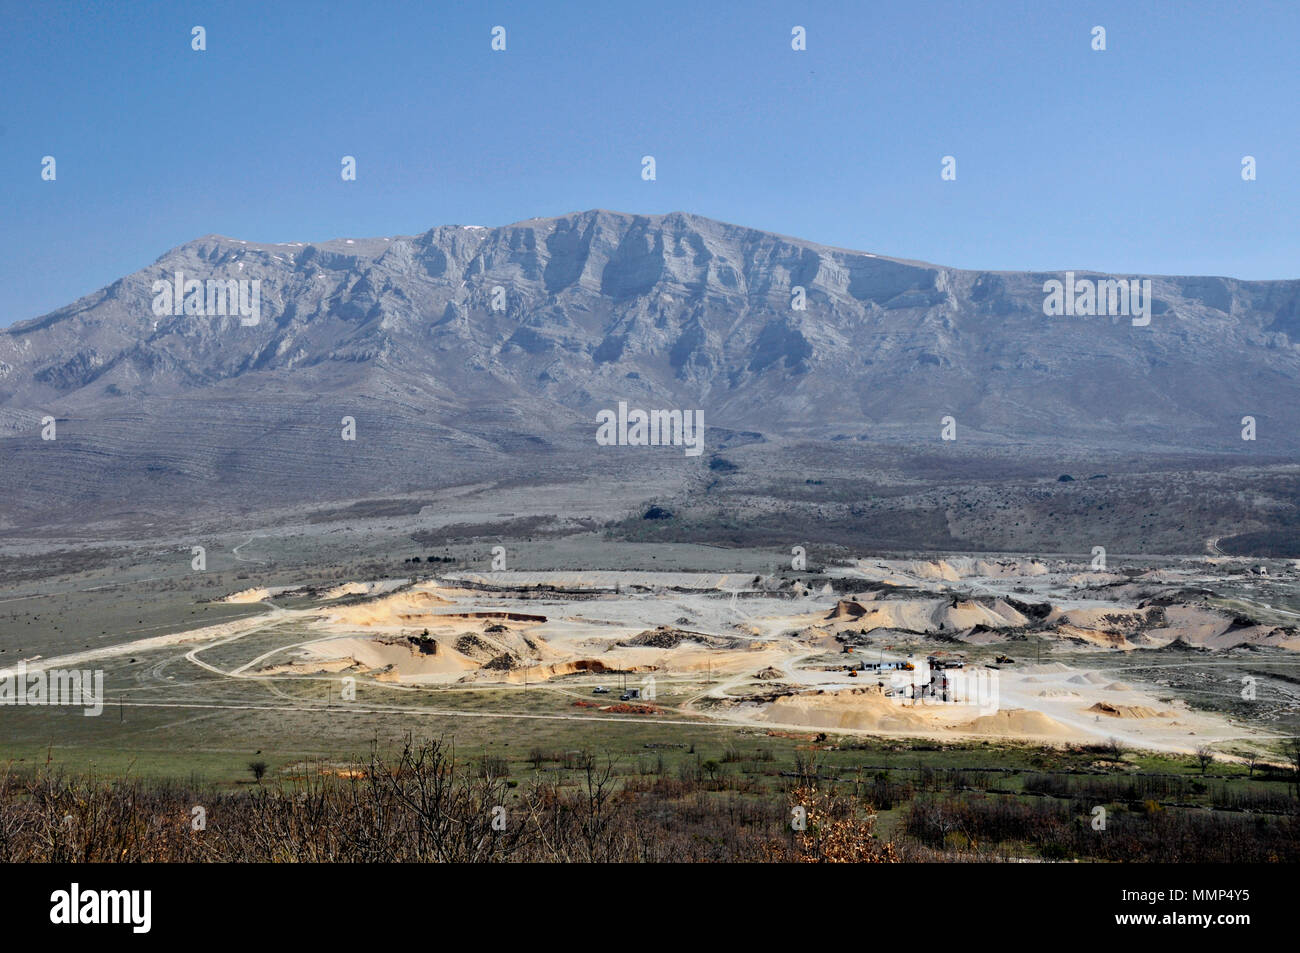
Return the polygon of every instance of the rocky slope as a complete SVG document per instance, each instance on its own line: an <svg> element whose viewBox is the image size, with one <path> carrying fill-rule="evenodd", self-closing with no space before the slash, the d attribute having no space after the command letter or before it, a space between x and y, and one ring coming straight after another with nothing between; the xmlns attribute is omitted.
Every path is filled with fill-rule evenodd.
<svg viewBox="0 0 1300 953"><path fill-rule="evenodd" d="M620 469L617 453L593 454L596 410L618 406L703 409L712 448L739 431L769 440L859 438L894 443L937 443L941 416L953 415L962 444L1052 452L1058 449L1223 451L1288 457L1300 448L1300 281L1251 282L1209 277L1151 277L1154 300L1150 326L1134 327L1128 318L1044 316L1043 282L1060 274L973 272L837 249L679 213L653 217L592 211L496 228L443 226L413 237L269 245L211 236L172 249L152 265L58 311L0 332L0 461L10 499L27 513L127 495L178 499L234 494L249 504L536 471L561 458ZM153 282L189 278L260 280L260 322L248 327L236 316L155 314ZM40 420L58 418L57 441L40 440ZM1258 441L1241 440L1241 418L1257 419ZM357 441L339 438L344 415L357 419ZM674 452L653 465L703 466ZM806 288L806 310L791 308L794 286Z"/></svg>

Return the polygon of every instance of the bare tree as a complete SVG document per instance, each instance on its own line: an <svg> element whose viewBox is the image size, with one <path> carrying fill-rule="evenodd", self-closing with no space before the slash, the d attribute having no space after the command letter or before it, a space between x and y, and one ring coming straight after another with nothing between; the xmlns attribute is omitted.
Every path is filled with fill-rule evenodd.
<svg viewBox="0 0 1300 953"><path fill-rule="evenodd" d="M1285 742L1283 749L1286 756L1293 770L1293 779L1295 783L1297 797L1300 797L1300 737L1292 737Z"/></svg>
<svg viewBox="0 0 1300 953"><path fill-rule="evenodd" d="M579 809L581 833L586 851L585 861L595 862L607 859L611 846L607 840L607 833L617 812L611 810L611 800L616 790L617 760L607 755L603 769L597 769L594 755L588 753L582 770L585 776L585 789L582 793Z"/></svg>
<svg viewBox="0 0 1300 953"><path fill-rule="evenodd" d="M1205 775L1207 769L1215 760L1215 753L1209 745L1200 745L1195 752L1195 758L1200 768L1201 775Z"/></svg>

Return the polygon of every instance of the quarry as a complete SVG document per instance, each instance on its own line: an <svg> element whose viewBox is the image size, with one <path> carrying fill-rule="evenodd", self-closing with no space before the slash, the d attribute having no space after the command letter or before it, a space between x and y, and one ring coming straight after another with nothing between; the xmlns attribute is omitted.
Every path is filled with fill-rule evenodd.
<svg viewBox="0 0 1300 953"><path fill-rule="evenodd" d="M1261 579L1248 565L1217 558L1173 561L1140 570L1094 571L1086 560L957 556L945 558L853 558L801 571L566 570L438 568L396 577L256 585L209 599L209 609L239 608L240 619L43 659L46 667L108 665L107 705L177 704L219 704L227 685L259 686L267 709L302 692L326 702L335 718L355 703L411 712L467 692L550 697L553 718L621 717L636 720L653 736L656 719L772 732L799 731L949 741L984 739L1051 745L1119 743L1132 748L1188 754L1209 745L1227 759L1270 748L1300 712L1300 694L1292 685L1300 639L1293 611L1245 595ZM166 675L159 680L136 674L123 691L123 673L111 670L126 657ZM1267 585L1294 588L1297 571L1294 561L1274 561ZM168 682L201 672L210 678L179 697ZM632 712L602 698L612 685L639 703Z"/></svg>

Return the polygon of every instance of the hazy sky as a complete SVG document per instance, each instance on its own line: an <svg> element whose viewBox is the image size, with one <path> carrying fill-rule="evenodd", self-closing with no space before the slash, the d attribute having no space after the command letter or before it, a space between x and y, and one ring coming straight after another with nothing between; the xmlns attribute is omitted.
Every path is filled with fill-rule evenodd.
<svg viewBox="0 0 1300 953"><path fill-rule="evenodd" d="M417 233L437 224L500 224L598 207L648 213L682 210L830 244L961 267L999 269L1092 268L1126 274L1214 274L1253 278L1300 278L1300 4L1293 2L844 2L677 2L297 3L4 3L0 20L0 326L44 313L148 264L169 248L208 232L268 242ZM358 181L341 181L343 155L356 156ZM656 157L657 181L641 180L641 156ZM492 52L490 30L505 26L507 51ZM790 49L794 25L807 28L807 51ZM190 49L194 25L206 27L206 52ZM1240 177L1245 154L1258 160L1257 181ZM957 159L956 181L939 177L945 154ZM1090 48L1095 25L1106 27L1106 52ZM45 155L56 157L57 180L40 178Z"/></svg>

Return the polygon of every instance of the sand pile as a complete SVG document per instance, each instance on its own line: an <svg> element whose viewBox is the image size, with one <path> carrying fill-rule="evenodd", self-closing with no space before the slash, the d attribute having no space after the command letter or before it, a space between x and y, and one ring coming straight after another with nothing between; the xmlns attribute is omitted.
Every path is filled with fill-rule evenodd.
<svg viewBox="0 0 1300 953"><path fill-rule="evenodd" d="M227 603L243 604L260 602L268 598L272 595L271 590L267 588L250 588L226 596L221 601Z"/></svg>
<svg viewBox="0 0 1300 953"><path fill-rule="evenodd" d="M1061 624L1056 627L1054 633L1057 638L1064 639L1071 639L1106 648L1115 649L1132 648L1133 644L1129 639L1127 634L1123 632L1080 627L1069 624Z"/></svg>
<svg viewBox="0 0 1300 953"><path fill-rule="evenodd" d="M329 609L325 619L332 624L353 627L376 627L409 625L420 621L433 622L436 618L431 610L453 604L449 601L426 589L414 588L354 605L334 607Z"/></svg>
<svg viewBox="0 0 1300 953"><path fill-rule="evenodd" d="M842 621L859 619L866 615L868 611L860 602L850 599L840 599L835 607L826 617L826 621Z"/></svg>
<svg viewBox="0 0 1300 953"><path fill-rule="evenodd" d="M1023 626L1029 621L1027 617L1011 606L1004 599L997 599L987 603L975 600L953 600L934 612L933 622L934 628L945 630L972 628L977 625L982 625L988 628L1002 628Z"/></svg>
<svg viewBox="0 0 1300 953"><path fill-rule="evenodd" d="M323 594L323 599L330 600L341 598L350 595L367 594L371 591L369 587L366 583L356 582L348 582L331 588Z"/></svg>
<svg viewBox="0 0 1300 953"><path fill-rule="evenodd" d="M1043 713L1026 709L1009 709L978 717L965 725L952 725L953 730L969 733L1010 737L1060 738L1072 737L1076 732Z"/></svg>
<svg viewBox="0 0 1300 953"><path fill-rule="evenodd" d="M369 595L389 591L403 584L407 580L381 580L372 582L351 581L333 587L327 590L321 595L324 600L332 600L354 595Z"/></svg>
<svg viewBox="0 0 1300 953"><path fill-rule="evenodd" d="M946 600L911 600L899 599L879 603L871 607L867 607L856 604L862 611L851 619L853 626L869 632L877 628L898 629L920 632L927 631L931 625L931 616L938 605L946 604ZM856 613L857 609L845 609L851 613Z"/></svg>
<svg viewBox="0 0 1300 953"><path fill-rule="evenodd" d="M919 578L928 580L959 581L963 575L947 560L934 560L932 561L914 561L902 563L899 568L903 571Z"/></svg>
<svg viewBox="0 0 1300 953"><path fill-rule="evenodd" d="M506 669L564 660L568 654L552 647L543 638L495 623L488 623L480 633L469 633L457 637L454 644L457 651L467 656L483 662L485 668Z"/></svg>
<svg viewBox="0 0 1300 953"><path fill-rule="evenodd" d="M1059 662L1048 662L1050 663L1028 664L1022 667L1021 671L1028 674L1062 674L1073 670L1068 666Z"/></svg>
<svg viewBox="0 0 1300 953"><path fill-rule="evenodd" d="M841 600L833 610L824 617L826 621L846 623L867 632L880 628L929 633L942 632L952 633L981 626L987 630L1024 626L1029 619L1004 600L966 600L925 597L912 599L890 599L867 605L855 600Z"/></svg>
<svg viewBox="0 0 1300 953"><path fill-rule="evenodd" d="M616 643L621 646L636 647L647 647L669 649L676 647L684 642L691 642L704 645L714 646L722 644L725 640L699 633L660 624L656 629L643 631L633 638Z"/></svg>
<svg viewBox="0 0 1300 953"><path fill-rule="evenodd" d="M1081 685L1103 685L1107 682L1106 678L1094 672L1088 672L1086 673L1074 676L1068 679L1069 683Z"/></svg>
<svg viewBox="0 0 1300 953"><path fill-rule="evenodd" d="M765 722L814 728L898 732L933 730L935 721L927 715L930 710L904 707L874 688L810 693L781 697L769 705L758 718Z"/></svg>
<svg viewBox="0 0 1300 953"><path fill-rule="evenodd" d="M1085 628L1110 629L1134 629L1157 623L1163 618L1163 611L1160 607L1137 608L1107 607L1077 607L1066 609L1057 609L1048 617L1048 621L1059 621Z"/></svg>
<svg viewBox="0 0 1300 953"><path fill-rule="evenodd" d="M515 684L542 682L552 678L584 673L595 674L636 673L657 671L655 666L626 665L614 659L581 658L547 665L521 665L519 659L508 654L494 660L481 668L478 674L466 680L483 680L500 681Z"/></svg>
<svg viewBox="0 0 1300 953"><path fill-rule="evenodd" d="M484 638L474 633L468 633L457 638L454 643L455 650L465 656L481 663L487 662L499 655L501 651L500 645L491 643Z"/></svg>
<svg viewBox="0 0 1300 953"><path fill-rule="evenodd" d="M478 663L441 644L436 652L422 651L417 639L357 636L334 639L311 643L303 647L309 658L296 664L305 666L314 661L329 664L341 659L350 660L357 667L369 672L381 672L380 676L390 681L419 681L422 676L460 674L478 667ZM321 670L338 670L323 666Z"/></svg>
<svg viewBox="0 0 1300 953"><path fill-rule="evenodd" d="M1162 712L1147 706L1133 705L1119 705L1106 702L1097 702L1086 710L1093 713L1119 718L1139 718L1170 717L1171 713L1167 712Z"/></svg>
<svg viewBox="0 0 1300 953"><path fill-rule="evenodd" d="M1290 648L1295 646L1296 632L1265 624L1258 624L1249 619L1237 617L1226 611L1193 605L1172 605L1165 608L1164 625L1147 630L1147 634L1157 644L1166 645L1180 641L1190 646L1217 649L1228 649L1240 644L1276 646Z"/></svg>
<svg viewBox="0 0 1300 953"><path fill-rule="evenodd" d="M404 611L427 600L443 601L427 592L406 592L347 609L348 628L372 627L391 630L382 633L345 635L308 644L309 661L317 664L346 657L364 672L385 681L410 682L446 681L483 670L497 674L565 659L568 654L552 648L544 639L493 621L456 619L445 625L436 624L443 616L431 615L424 618L431 623L423 628L411 628L394 624L412 614ZM339 612L332 610L331 621L337 621Z"/></svg>

